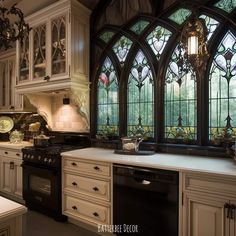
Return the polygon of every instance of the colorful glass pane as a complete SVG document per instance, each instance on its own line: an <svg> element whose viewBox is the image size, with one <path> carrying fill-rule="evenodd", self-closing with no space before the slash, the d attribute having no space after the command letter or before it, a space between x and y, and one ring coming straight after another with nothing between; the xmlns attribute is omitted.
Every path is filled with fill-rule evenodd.
<svg viewBox="0 0 236 236"><path fill-rule="evenodd" d="M214 6L220 9L226 11L224 12L230 13L236 6L236 0L222 0L218 1L218 2L214 4Z"/></svg>
<svg viewBox="0 0 236 236"><path fill-rule="evenodd" d="M111 135L113 135L111 136L118 135L118 116L119 118L118 109L118 85L117 74L111 61L108 56L105 60L101 69L101 72L99 76L98 83L98 103L97 118L98 116L97 123L97 133L101 135L107 136Z"/></svg>
<svg viewBox="0 0 236 236"><path fill-rule="evenodd" d="M99 37L101 39L106 43L108 43L115 33L111 31L106 31L102 33Z"/></svg>
<svg viewBox="0 0 236 236"><path fill-rule="evenodd" d="M175 142L188 142L192 140L196 140L197 136L197 120L196 107L197 109L196 80L194 76L189 73L181 71L181 68L177 65L179 65L179 51L177 46L172 55L169 65L167 69L165 80L165 99L164 103L165 109L165 139Z"/></svg>
<svg viewBox="0 0 236 236"><path fill-rule="evenodd" d="M132 41L126 37L124 36L122 36L116 43L113 47L113 50L116 55L121 63L124 63L125 60L132 45Z"/></svg>
<svg viewBox="0 0 236 236"><path fill-rule="evenodd" d="M180 8L168 17L169 19L180 25L191 15L191 11L187 9L183 8Z"/></svg>
<svg viewBox="0 0 236 236"><path fill-rule="evenodd" d="M134 60L129 76L127 88L128 97L127 106L128 111L127 124L127 130L128 136L136 136L140 135L147 138L154 137L154 87L153 76L149 65L147 59L144 55L140 49L137 54Z"/></svg>
<svg viewBox="0 0 236 236"><path fill-rule="evenodd" d="M210 72L209 81L209 139L213 140L219 137L229 138L236 135L236 36L230 31L228 31L222 40L218 47L212 63Z"/></svg>
<svg viewBox="0 0 236 236"><path fill-rule="evenodd" d="M160 26L157 26L148 36L146 40L152 49L158 60L159 60L162 53L172 33L168 30Z"/></svg>
<svg viewBox="0 0 236 236"><path fill-rule="evenodd" d="M201 15L200 18L204 19L206 24L206 26L208 30L207 41L209 41L217 27L218 27L219 23L219 22L212 18L206 15Z"/></svg>
<svg viewBox="0 0 236 236"><path fill-rule="evenodd" d="M133 25L130 29L130 30L139 35L143 32L146 27L150 24L149 22L144 20L141 20L139 21Z"/></svg>

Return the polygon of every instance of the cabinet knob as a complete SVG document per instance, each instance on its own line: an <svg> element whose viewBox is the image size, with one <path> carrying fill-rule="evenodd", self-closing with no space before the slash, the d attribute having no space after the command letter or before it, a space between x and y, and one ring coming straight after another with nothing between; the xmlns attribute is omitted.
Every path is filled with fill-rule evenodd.
<svg viewBox="0 0 236 236"><path fill-rule="evenodd" d="M76 182L72 182L73 187L74 186L77 186L77 183Z"/></svg>
<svg viewBox="0 0 236 236"><path fill-rule="evenodd" d="M16 156L20 156L20 154L18 153L16 153Z"/></svg>
<svg viewBox="0 0 236 236"><path fill-rule="evenodd" d="M101 169L97 166L94 166L95 171L96 170L100 170Z"/></svg>
<svg viewBox="0 0 236 236"><path fill-rule="evenodd" d="M92 214L96 217L99 217L99 214L96 212L95 212Z"/></svg>
<svg viewBox="0 0 236 236"><path fill-rule="evenodd" d="M73 211L74 210L77 210L77 207L76 206L72 206Z"/></svg>
<svg viewBox="0 0 236 236"><path fill-rule="evenodd" d="M72 162L71 164L72 166L76 166L78 165L74 162Z"/></svg>
<svg viewBox="0 0 236 236"><path fill-rule="evenodd" d="M45 82L46 81L49 81L50 79L50 75L49 77L48 75L44 77Z"/></svg>
<svg viewBox="0 0 236 236"><path fill-rule="evenodd" d="M95 187L93 187L94 192L95 191L99 191L99 187L98 189L95 185Z"/></svg>
<svg viewBox="0 0 236 236"><path fill-rule="evenodd" d="M7 151L4 152L7 156L8 152Z"/></svg>

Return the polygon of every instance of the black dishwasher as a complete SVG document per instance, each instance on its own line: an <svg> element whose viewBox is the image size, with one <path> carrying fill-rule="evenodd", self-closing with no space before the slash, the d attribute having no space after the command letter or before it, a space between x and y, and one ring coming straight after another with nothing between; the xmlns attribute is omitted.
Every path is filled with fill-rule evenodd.
<svg viewBox="0 0 236 236"><path fill-rule="evenodd" d="M132 235L155 236L178 236L178 197L179 181L178 172L173 171L120 165L113 165L113 227L117 235Z"/></svg>

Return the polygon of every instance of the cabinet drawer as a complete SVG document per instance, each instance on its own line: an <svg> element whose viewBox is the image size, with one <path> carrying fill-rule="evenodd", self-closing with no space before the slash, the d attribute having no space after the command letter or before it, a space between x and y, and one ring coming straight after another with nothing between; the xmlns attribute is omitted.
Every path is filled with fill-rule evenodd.
<svg viewBox="0 0 236 236"><path fill-rule="evenodd" d="M227 178L223 176L222 178L208 175L186 174L184 174L184 188L185 190L202 192L211 193L215 194L216 193L220 195L236 195L236 190L235 185L236 187L236 181L235 179Z"/></svg>
<svg viewBox="0 0 236 236"><path fill-rule="evenodd" d="M4 156L8 157L9 155L9 157L18 158L22 158L22 152L20 151L16 151L8 150L0 149L0 156Z"/></svg>
<svg viewBox="0 0 236 236"><path fill-rule="evenodd" d="M108 181L103 181L94 179L89 177L84 177L75 175L67 174L66 172L64 181L65 191L66 189L71 190L80 193L89 195L100 199L109 201L110 199L110 182Z"/></svg>
<svg viewBox="0 0 236 236"><path fill-rule="evenodd" d="M110 165L102 164L94 162L85 162L78 160L68 159L66 158L65 160L64 167L77 172L78 173L86 173L98 176L110 176L111 169Z"/></svg>
<svg viewBox="0 0 236 236"><path fill-rule="evenodd" d="M94 224L110 224L110 207L106 206L103 206L96 203L92 203L88 201L83 200L79 198L76 198L65 195L64 202L65 200L64 208L65 206L64 213L67 215L71 216L76 219L81 219L81 218Z"/></svg>

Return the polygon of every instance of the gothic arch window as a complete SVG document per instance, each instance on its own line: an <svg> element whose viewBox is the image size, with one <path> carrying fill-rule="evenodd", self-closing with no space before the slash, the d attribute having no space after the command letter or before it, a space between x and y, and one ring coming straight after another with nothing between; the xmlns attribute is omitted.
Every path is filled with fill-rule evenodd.
<svg viewBox="0 0 236 236"><path fill-rule="evenodd" d="M147 59L141 50L139 50L134 59L129 75L127 86L127 130L129 131L126 133L130 136L136 136L140 135L149 138L154 138L154 84L152 72Z"/></svg>

